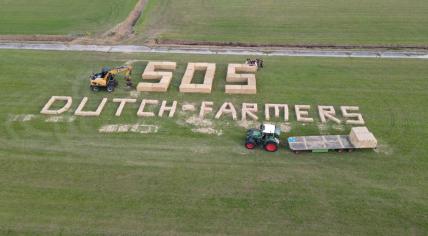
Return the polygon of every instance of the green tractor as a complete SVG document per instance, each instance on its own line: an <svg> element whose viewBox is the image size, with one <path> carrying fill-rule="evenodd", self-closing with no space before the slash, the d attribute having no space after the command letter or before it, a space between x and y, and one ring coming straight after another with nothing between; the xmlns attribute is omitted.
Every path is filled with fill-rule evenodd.
<svg viewBox="0 0 428 236"><path fill-rule="evenodd" d="M279 141L280 132L280 128L274 125L270 124L262 124L259 129L249 129L247 132L245 147L248 149L253 149L257 146L263 146L264 149L269 152L276 152L279 148L280 139Z"/></svg>

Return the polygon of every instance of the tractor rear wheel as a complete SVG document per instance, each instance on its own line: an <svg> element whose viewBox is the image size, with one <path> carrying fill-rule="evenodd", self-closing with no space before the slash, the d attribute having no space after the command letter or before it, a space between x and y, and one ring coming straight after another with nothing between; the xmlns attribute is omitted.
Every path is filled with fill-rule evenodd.
<svg viewBox="0 0 428 236"><path fill-rule="evenodd" d="M245 144L245 146L246 148L251 150L255 148L256 147L256 143L252 140L248 140Z"/></svg>
<svg viewBox="0 0 428 236"><path fill-rule="evenodd" d="M278 144L274 142L269 142L265 144L264 149L269 152L276 152L278 149Z"/></svg>

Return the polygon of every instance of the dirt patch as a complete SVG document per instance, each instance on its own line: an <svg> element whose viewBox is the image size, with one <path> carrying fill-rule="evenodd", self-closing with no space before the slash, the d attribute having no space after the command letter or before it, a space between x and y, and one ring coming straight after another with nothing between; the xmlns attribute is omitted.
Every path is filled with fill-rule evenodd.
<svg viewBox="0 0 428 236"><path fill-rule="evenodd" d="M75 121L76 117L74 116L69 117L61 116L50 116L52 117L48 117L45 121L45 122L52 123L70 123Z"/></svg>
<svg viewBox="0 0 428 236"><path fill-rule="evenodd" d="M241 121L237 121L238 126L241 127L248 129L253 128L258 128L260 124L259 122L253 121L239 120Z"/></svg>
<svg viewBox="0 0 428 236"><path fill-rule="evenodd" d="M18 115L9 115L9 121L14 122L27 122L32 120L37 117L35 116L37 115L31 114L22 114Z"/></svg>
<svg viewBox="0 0 428 236"><path fill-rule="evenodd" d="M206 127L202 127L204 128L196 128L192 129L192 132L199 133L215 135L220 136L224 133L223 132L222 130L217 130L212 128Z"/></svg>
<svg viewBox="0 0 428 236"><path fill-rule="evenodd" d="M345 126L341 124L333 124L332 127L334 130L339 131L345 131Z"/></svg>
<svg viewBox="0 0 428 236"><path fill-rule="evenodd" d="M58 35L0 35L0 41L12 42L17 41L23 41L42 42L70 42L76 39L77 38L76 36Z"/></svg>
<svg viewBox="0 0 428 236"><path fill-rule="evenodd" d="M130 96L132 98L138 98L140 95L141 94L137 91L130 91L129 97Z"/></svg>
<svg viewBox="0 0 428 236"><path fill-rule="evenodd" d="M379 141L378 147L375 149L374 150L376 153L385 155L389 156L389 155L393 154L394 151L393 150L388 144L381 141Z"/></svg>
<svg viewBox="0 0 428 236"><path fill-rule="evenodd" d="M115 26L115 27L104 34L103 36L110 37L117 41L120 40L124 39L128 37L135 32L134 31L133 29L140 17L148 0L139 0L135 7L124 21Z"/></svg>
<svg viewBox="0 0 428 236"><path fill-rule="evenodd" d="M192 132L199 133L214 135L220 136L223 135L223 131L220 129L215 129L213 121L205 119L201 119L197 116L195 115L188 118L183 122L177 121L177 124L186 126L189 125L193 126L192 131Z"/></svg>
<svg viewBox="0 0 428 236"><path fill-rule="evenodd" d="M213 122L210 120L205 119L201 119L197 116L193 116L189 118L184 121L188 124L196 126L205 127L211 127L213 126Z"/></svg>
<svg viewBox="0 0 428 236"><path fill-rule="evenodd" d="M127 132L136 133L146 134L153 133L157 133L159 129L159 127L154 125L132 124L112 124L110 125L106 125L102 126L99 130L100 133L129 133Z"/></svg>
<svg viewBox="0 0 428 236"><path fill-rule="evenodd" d="M142 14L145 6L148 0L139 0L134 8L130 13L125 20L118 24L114 27L96 38L89 37L85 37L79 38L73 41L74 44L84 43L110 44L114 44L126 39L130 38L134 33L134 27L138 21Z"/></svg>
<svg viewBox="0 0 428 236"><path fill-rule="evenodd" d="M186 103L182 104L182 111L185 112L192 112L196 111L196 105L193 103Z"/></svg>
<svg viewBox="0 0 428 236"><path fill-rule="evenodd" d="M321 123L317 125L321 135L325 135L328 134L328 130L329 128L327 124L325 124Z"/></svg>
<svg viewBox="0 0 428 236"><path fill-rule="evenodd" d="M317 125L321 135L326 135L330 134L329 130L333 129L334 131L338 131L342 132L345 131L345 126L341 124L329 124L331 125L327 124L321 123Z"/></svg>
<svg viewBox="0 0 428 236"><path fill-rule="evenodd" d="M281 123L280 126L282 132L285 133L289 133L292 129L291 123L285 122L287 123Z"/></svg>

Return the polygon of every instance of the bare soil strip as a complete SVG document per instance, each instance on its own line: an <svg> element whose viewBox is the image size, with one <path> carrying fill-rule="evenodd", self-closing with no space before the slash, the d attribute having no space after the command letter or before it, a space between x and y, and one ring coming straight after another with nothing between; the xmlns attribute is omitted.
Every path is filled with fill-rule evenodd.
<svg viewBox="0 0 428 236"><path fill-rule="evenodd" d="M155 42L156 45L171 46L175 45L188 46L200 46L207 47L211 46L222 47L232 47L255 48L285 48L283 49L292 48L320 49L371 49L394 50L428 50L428 45L411 45L407 46L401 45L346 45L324 44L257 44L253 43L231 42L212 42L206 41L202 42L198 41L180 40L156 39Z"/></svg>
<svg viewBox="0 0 428 236"><path fill-rule="evenodd" d="M134 32L134 27L138 21L142 14L145 6L148 0L139 0L134 8L125 20L118 24L114 27L106 32L100 35L94 37L84 37L78 38L71 43L77 44L115 44L127 39L133 36Z"/></svg>
<svg viewBox="0 0 428 236"><path fill-rule="evenodd" d="M117 25L112 29L105 33L104 34L103 36L108 37L110 37L118 41L122 40L128 37L134 33L133 29L140 17L148 0L139 0L134 9L133 9L125 20Z"/></svg>

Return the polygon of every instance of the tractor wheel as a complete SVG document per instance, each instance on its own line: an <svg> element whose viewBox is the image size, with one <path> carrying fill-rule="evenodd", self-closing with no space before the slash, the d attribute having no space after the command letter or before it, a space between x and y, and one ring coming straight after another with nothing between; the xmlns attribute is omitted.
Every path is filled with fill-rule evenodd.
<svg viewBox="0 0 428 236"><path fill-rule="evenodd" d="M114 91L114 86L113 85L109 85L107 88L107 91L110 93Z"/></svg>
<svg viewBox="0 0 428 236"><path fill-rule="evenodd" d="M265 144L264 149L269 152L276 152L278 149L278 144L274 142L269 142Z"/></svg>
<svg viewBox="0 0 428 236"><path fill-rule="evenodd" d="M126 85L128 89L132 89L133 84L132 83L131 81L127 81L126 84Z"/></svg>
<svg viewBox="0 0 428 236"><path fill-rule="evenodd" d="M91 90L94 92L98 92L99 91L99 87L97 86L91 86Z"/></svg>
<svg viewBox="0 0 428 236"><path fill-rule="evenodd" d="M255 142L251 140L250 140L246 142L245 146L246 148L251 150L255 148L256 146Z"/></svg>

